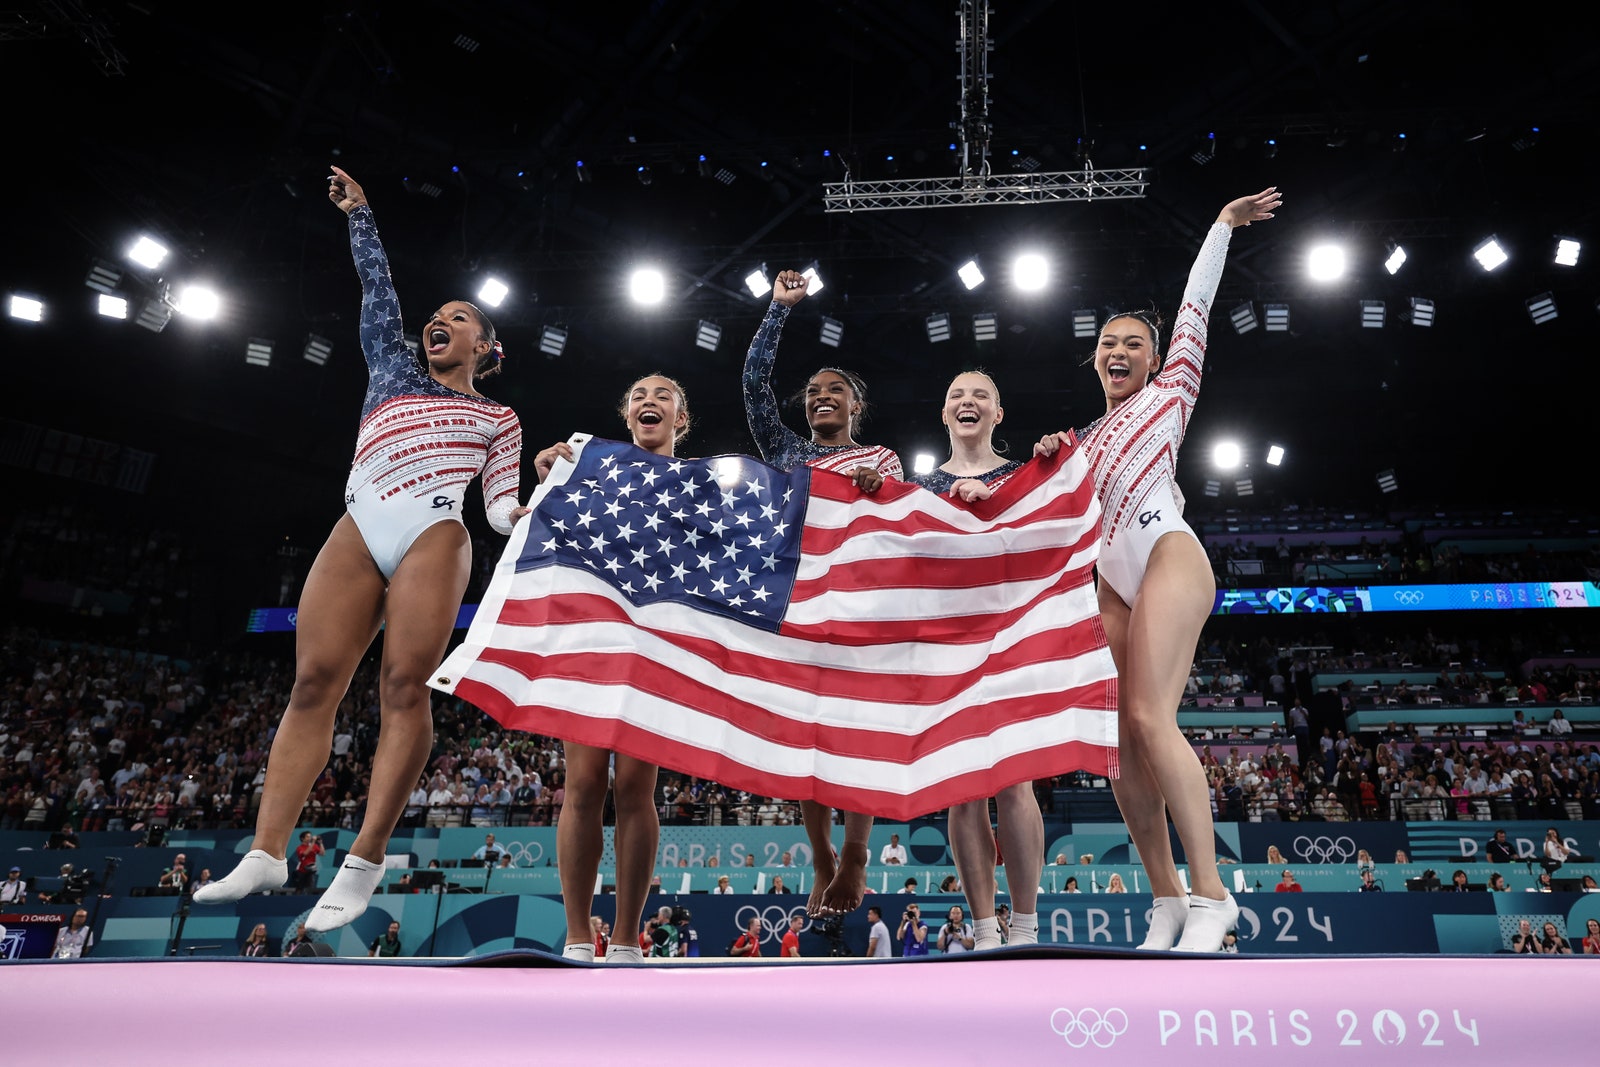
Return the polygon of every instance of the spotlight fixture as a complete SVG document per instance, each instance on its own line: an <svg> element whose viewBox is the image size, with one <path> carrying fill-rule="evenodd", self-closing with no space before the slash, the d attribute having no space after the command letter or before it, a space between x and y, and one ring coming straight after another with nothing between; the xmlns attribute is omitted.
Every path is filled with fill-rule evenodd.
<svg viewBox="0 0 1600 1067"><path fill-rule="evenodd" d="M1417 297L1410 298L1411 320L1413 325L1419 327L1432 327L1435 311L1435 305L1433 300Z"/></svg>
<svg viewBox="0 0 1600 1067"><path fill-rule="evenodd" d="M1219 480L1211 479L1207 479L1204 484L1204 496L1214 498L1220 495L1221 486Z"/></svg>
<svg viewBox="0 0 1600 1067"><path fill-rule="evenodd" d="M829 318L822 317L819 339L822 344L835 348L839 347L842 336L844 325L841 321Z"/></svg>
<svg viewBox="0 0 1600 1067"><path fill-rule="evenodd" d="M575 161L575 172L577 180L581 184L586 184L591 182L591 176L589 171L584 162L580 159Z"/></svg>
<svg viewBox="0 0 1600 1067"><path fill-rule="evenodd" d="M1484 271L1491 272L1506 262L1509 257L1495 237L1491 236L1474 248L1473 255Z"/></svg>
<svg viewBox="0 0 1600 1067"><path fill-rule="evenodd" d="M1235 306L1230 313L1230 318L1236 333L1241 335L1255 329L1259 324L1252 304L1248 302Z"/></svg>
<svg viewBox="0 0 1600 1067"><path fill-rule="evenodd" d="M545 326L541 332L539 350L551 359L561 356L568 338L568 332L565 328L557 326Z"/></svg>
<svg viewBox="0 0 1600 1067"><path fill-rule="evenodd" d="M1361 310L1361 325L1365 328L1381 328L1385 325L1386 313L1386 306L1384 301L1374 300L1361 300L1360 304Z"/></svg>
<svg viewBox="0 0 1600 1067"><path fill-rule="evenodd" d="M917 475L925 475L931 473L937 465L937 459L932 453L920 452L915 455L913 462L913 473Z"/></svg>
<svg viewBox="0 0 1600 1067"><path fill-rule="evenodd" d="M87 287L103 294L113 294L123 279L123 272L111 264L96 258L87 276L85 282Z"/></svg>
<svg viewBox="0 0 1600 1067"><path fill-rule="evenodd" d="M470 54L476 52L480 46L480 42L464 34L458 34L453 43L458 47Z"/></svg>
<svg viewBox="0 0 1600 1067"><path fill-rule="evenodd" d="M1546 292L1530 298L1525 302L1530 317L1535 325L1541 325L1558 317L1557 309L1552 293Z"/></svg>
<svg viewBox="0 0 1600 1067"><path fill-rule="evenodd" d="M190 285L180 291L174 305L176 311L187 317L203 320L215 319L220 311L221 299L214 290L199 285Z"/></svg>
<svg viewBox="0 0 1600 1067"><path fill-rule="evenodd" d="M821 293L825 287L818 271L817 264L814 262L802 272L802 276L808 280L807 295L814 296Z"/></svg>
<svg viewBox="0 0 1600 1067"><path fill-rule="evenodd" d="M958 268L957 275L968 290L972 290L983 283L984 277L976 260L969 260Z"/></svg>
<svg viewBox="0 0 1600 1067"><path fill-rule="evenodd" d="M1383 493L1392 493L1397 490L1398 485L1395 473L1391 468L1378 473L1376 477L1377 484Z"/></svg>
<svg viewBox="0 0 1600 1067"><path fill-rule="evenodd" d="M509 292L509 287L497 278L489 277L484 281L478 293L479 299L492 307L499 307Z"/></svg>
<svg viewBox="0 0 1600 1067"><path fill-rule="evenodd" d="M1253 483L1252 479L1244 478L1235 481L1235 489L1238 496L1243 497L1248 497L1253 495Z"/></svg>
<svg viewBox="0 0 1600 1067"><path fill-rule="evenodd" d="M1407 259L1407 253L1403 246L1395 243L1384 262L1384 267L1391 276L1397 273Z"/></svg>
<svg viewBox="0 0 1600 1067"><path fill-rule="evenodd" d="M331 341L318 335L313 334L308 336L303 352L304 357L307 361L319 366L325 365L331 353Z"/></svg>
<svg viewBox="0 0 1600 1067"><path fill-rule="evenodd" d="M1407 146L1407 135L1403 132L1396 132L1391 141L1391 148L1393 152L1398 153L1404 152Z"/></svg>
<svg viewBox="0 0 1600 1067"><path fill-rule="evenodd" d="M1264 158L1269 159L1275 158L1278 150L1278 144L1275 138L1267 138L1263 143L1262 149Z"/></svg>
<svg viewBox="0 0 1600 1067"><path fill-rule="evenodd" d="M41 322L43 317L44 305L39 299L18 294L12 294L9 300L8 311L11 317L22 321Z"/></svg>
<svg viewBox="0 0 1600 1067"><path fill-rule="evenodd" d="M1096 312L1092 309L1077 309L1072 313L1073 333L1075 338L1092 338L1096 336L1098 331Z"/></svg>
<svg viewBox="0 0 1600 1067"><path fill-rule="evenodd" d="M1289 306L1285 304L1267 304L1263 305L1265 316L1265 331L1270 332L1287 332L1289 328Z"/></svg>
<svg viewBox="0 0 1600 1067"><path fill-rule="evenodd" d="M443 191L442 187L430 181L424 181L420 183L419 191L430 198L437 199L442 195Z"/></svg>
<svg viewBox="0 0 1600 1067"><path fill-rule="evenodd" d="M636 168L636 177L641 185L648 186L652 184L653 178L653 174L650 167L646 165L641 165Z"/></svg>
<svg viewBox="0 0 1600 1067"><path fill-rule="evenodd" d="M926 332L930 343L936 343L948 341L951 335L950 319L948 314L943 312L928 316L925 321Z"/></svg>
<svg viewBox="0 0 1600 1067"><path fill-rule="evenodd" d="M1269 447L1266 459L1267 464L1273 466L1280 466L1285 456L1285 450L1282 446L1274 444Z"/></svg>
<svg viewBox="0 0 1600 1067"><path fill-rule="evenodd" d="M1242 452L1240 447L1236 442L1224 441L1217 444L1213 450L1213 461L1215 466L1224 470L1236 469L1240 465L1242 458Z"/></svg>
<svg viewBox="0 0 1600 1067"><path fill-rule="evenodd" d="M722 329L719 324L706 320L699 320L696 338L696 346L711 351L715 351L721 341Z"/></svg>
<svg viewBox="0 0 1600 1067"><path fill-rule="evenodd" d="M1308 273L1312 280L1323 282L1336 280L1344 275L1346 267L1346 257L1344 249L1336 245L1326 244L1313 247L1308 254L1307 265Z"/></svg>
<svg viewBox="0 0 1600 1067"><path fill-rule="evenodd" d="M1530 127L1514 139L1510 144L1515 151L1521 152L1535 146L1539 142L1540 127Z"/></svg>
<svg viewBox="0 0 1600 1067"><path fill-rule="evenodd" d="M139 265L152 269L159 267L168 254L168 249L163 245L148 236L141 235L127 253L128 258Z"/></svg>
<svg viewBox="0 0 1600 1067"><path fill-rule="evenodd" d="M649 305L658 304L665 298L665 279L658 269L641 268L634 271L630 278L629 288L631 297L636 303Z"/></svg>
<svg viewBox="0 0 1600 1067"><path fill-rule="evenodd" d="M1568 266L1574 266L1578 261L1581 248L1580 242L1572 239L1560 238L1557 243L1557 248L1554 258L1555 265Z"/></svg>
<svg viewBox="0 0 1600 1067"><path fill-rule="evenodd" d="M248 365L265 367L270 365L274 347L274 343L271 339L249 338L246 347L245 361Z"/></svg>
<svg viewBox="0 0 1600 1067"><path fill-rule="evenodd" d="M726 167L719 167L714 176L716 180L725 186L731 185L736 179L737 175Z"/></svg>
<svg viewBox="0 0 1600 1067"><path fill-rule="evenodd" d="M162 295L145 302L135 320L136 324L152 332L161 332L171 319L173 312L172 306Z"/></svg>
<svg viewBox="0 0 1600 1067"><path fill-rule="evenodd" d="M1049 276L1048 261L1041 255L1033 253L1019 255L1014 262L1013 271L1014 283L1020 291L1037 291L1042 289L1048 284Z"/></svg>
<svg viewBox="0 0 1600 1067"><path fill-rule="evenodd" d="M98 298L97 305L97 311L102 316L119 319L126 319L128 315L128 301L123 297L107 293L101 293Z"/></svg>
<svg viewBox="0 0 1600 1067"><path fill-rule="evenodd" d="M972 318L973 335L976 342L993 341L997 335L997 315L993 312L975 313Z"/></svg>
<svg viewBox="0 0 1600 1067"><path fill-rule="evenodd" d="M1192 161L1201 166L1208 164L1215 156L1216 148L1216 136L1214 132L1209 132L1191 155Z"/></svg>
<svg viewBox="0 0 1600 1067"><path fill-rule="evenodd" d="M772 291L772 284L767 275L764 263L761 268L754 270L744 278L744 284L754 297L759 298L769 295Z"/></svg>

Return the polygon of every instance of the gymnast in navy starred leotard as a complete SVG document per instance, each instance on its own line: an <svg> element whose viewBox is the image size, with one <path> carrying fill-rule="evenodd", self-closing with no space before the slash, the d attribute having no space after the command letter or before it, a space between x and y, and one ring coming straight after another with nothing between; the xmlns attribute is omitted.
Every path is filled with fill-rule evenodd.
<svg viewBox="0 0 1600 1067"><path fill-rule="evenodd" d="M519 421L508 407L481 396L473 383L500 368L501 351L488 318L470 302L451 301L433 313L423 332L425 367L404 343L399 307L370 208L359 184L335 167L328 196L346 215L363 296L360 332L370 380L345 498L347 507L312 565L297 612L296 679L272 746L251 849L231 874L194 894L197 903L223 903L282 885L287 878L286 846L314 782L329 758L336 710L379 627L384 629L379 691L381 719L365 818L331 885L304 921L308 930L321 933L349 923L363 914L383 872L389 838L430 753L432 741L431 700L426 682L446 654L471 569L470 540L460 517L465 487L480 474L489 523L504 534L528 509L517 506L521 441Z"/></svg>
<svg viewBox="0 0 1600 1067"><path fill-rule="evenodd" d="M875 492L884 479L903 480L903 467L897 454L885 446L860 445L853 439L867 411L866 386L852 373L827 366L811 376L802 395L810 438L801 437L781 422L771 377L783 325L792 309L806 295L810 279L795 271L784 270L774 280L773 299L749 347L743 370L743 391L750 430L765 462L786 471L803 465L848 475L866 492ZM874 818L868 814L844 813L845 838L836 862L832 845L832 809L809 799L801 801L802 816L813 854L813 888L806 907L811 915L841 914L855 910L865 895L869 837Z"/></svg>

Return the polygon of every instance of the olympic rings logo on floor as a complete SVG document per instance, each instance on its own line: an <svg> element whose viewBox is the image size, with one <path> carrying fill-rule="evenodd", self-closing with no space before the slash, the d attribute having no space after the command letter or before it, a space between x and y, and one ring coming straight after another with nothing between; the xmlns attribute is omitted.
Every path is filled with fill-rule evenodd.
<svg viewBox="0 0 1600 1067"><path fill-rule="evenodd" d="M786 909L779 905L771 905L761 910L752 905L743 905L735 913L735 926L742 933L752 918L760 917L763 924L762 942L779 941L787 930L791 918L797 914L807 919L801 931L810 930L811 920L806 916L804 905Z"/></svg>
<svg viewBox="0 0 1600 1067"><path fill-rule="evenodd" d="M1298 836L1291 847L1298 857L1309 862L1325 863L1330 862L1347 862L1354 859L1357 851L1354 840L1347 836L1341 836L1335 839L1327 836L1310 837Z"/></svg>
<svg viewBox="0 0 1600 1067"><path fill-rule="evenodd" d="M1050 1024L1052 1029L1070 1048L1085 1048L1091 1043L1099 1048L1109 1048L1128 1028L1128 1017L1122 1009L1113 1008L1104 1012L1091 1008L1085 1008L1076 1012L1067 1008L1060 1008L1051 1014Z"/></svg>

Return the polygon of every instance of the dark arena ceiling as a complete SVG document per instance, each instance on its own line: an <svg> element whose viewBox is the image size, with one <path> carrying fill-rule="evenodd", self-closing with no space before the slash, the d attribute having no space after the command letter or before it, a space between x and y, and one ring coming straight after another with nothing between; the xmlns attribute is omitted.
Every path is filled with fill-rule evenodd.
<svg viewBox="0 0 1600 1067"><path fill-rule="evenodd" d="M1170 321L1200 237L1225 201L1276 184L1286 196L1278 219L1237 233L1213 317L1206 379L1179 472L1192 502L1222 436L1243 443L1259 498L1381 507L1374 473L1393 468L1409 505L1594 507L1588 452L1597 315L1594 18L1440 2L1148 5L997 2L989 17L988 108L994 174L1148 167L1143 198L845 213L824 210L829 183L957 176L962 67L958 0L860 0L802 5L660 0L654 3L10 4L0 16L0 80L13 112L4 288L46 300L44 323L0 322L13 371L7 418L155 452L154 490L189 484L198 503L277 493L276 520L319 536L338 509L366 376L355 338L359 294L340 213L325 200L327 166L344 167L367 188L410 324L494 274L513 288L495 318L510 357L484 391L516 407L533 450L578 430L620 437L616 400L637 375L660 370L685 382L698 424L688 454L752 450L739 395L739 361L765 305L743 288L746 273L816 264L826 287L793 315L778 358L780 393L826 362L860 372L876 408L862 438L944 456L937 404L952 373L982 365L998 380L1014 453L1047 431L1085 424L1104 408L1071 312L1157 305ZM94 316L85 277L98 259L116 264L141 230L173 247L157 279L131 271L122 284L136 304L159 285L206 279L223 293L224 313L208 324L177 317L160 333ZM1351 273L1331 286L1306 280L1306 249L1320 238L1346 242ZM1244 302L1290 306L1289 331L1235 333L1228 311ZM624 293L628 270L648 260L667 273L667 301L641 310ZM1052 259L1044 293L1015 292L1008 260L1028 248ZM1473 246L1492 233L1512 258L1491 275L1472 261ZM923 323L937 311L951 315L952 339L931 345ZM1585 242L1576 267L1552 263L1557 237ZM270 367L245 364L249 337L275 341ZM968 293L954 272L975 256L989 281ZM1536 327L1526 301L1548 292L1560 314ZM300 355L310 333L333 342L325 367ZM560 358L538 352L542 328L569 331ZM1361 328L1360 300L1385 302L1384 328ZM973 340L975 312L998 315L997 340ZM1433 327L1410 322L1412 296L1435 302ZM701 319L723 328L715 352L694 344ZM845 327L837 350L817 340L824 314ZM1396 276L1380 265L1394 241L1410 255ZM1260 462L1269 442L1289 450L1281 469Z"/></svg>

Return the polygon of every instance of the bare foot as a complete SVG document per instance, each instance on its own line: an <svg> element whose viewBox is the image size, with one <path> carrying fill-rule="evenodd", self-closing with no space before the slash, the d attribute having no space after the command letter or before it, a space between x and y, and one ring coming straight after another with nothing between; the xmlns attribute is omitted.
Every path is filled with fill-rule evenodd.
<svg viewBox="0 0 1600 1067"><path fill-rule="evenodd" d="M821 908L825 914L843 914L853 911L862 904L866 890L866 868L869 861L869 852L866 845L847 842L842 848L837 872L827 887L822 899Z"/></svg>
<svg viewBox="0 0 1600 1067"><path fill-rule="evenodd" d="M809 895L806 910L807 916L816 917L826 914L822 899L836 876L837 856L831 847L825 854L814 850L813 859L813 887Z"/></svg>

